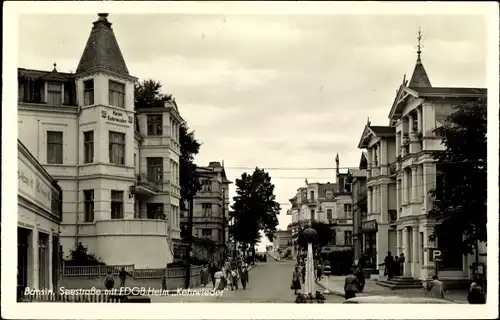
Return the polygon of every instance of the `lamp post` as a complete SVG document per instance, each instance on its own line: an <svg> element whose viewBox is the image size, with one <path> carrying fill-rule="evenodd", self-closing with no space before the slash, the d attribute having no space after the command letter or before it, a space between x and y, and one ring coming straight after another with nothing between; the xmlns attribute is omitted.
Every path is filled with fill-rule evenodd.
<svg viewBox="0 0 500 320"><path fill-rule="evenodd" d="M311 294L314 297L316 291L314 284L315 284L314 279L314 267L313 246L313 242L317 236L317 232L313 228L309 227L303 231L304 237L307 242L307 252L306 267L305 284L304 293L307 295Z"/></svg>

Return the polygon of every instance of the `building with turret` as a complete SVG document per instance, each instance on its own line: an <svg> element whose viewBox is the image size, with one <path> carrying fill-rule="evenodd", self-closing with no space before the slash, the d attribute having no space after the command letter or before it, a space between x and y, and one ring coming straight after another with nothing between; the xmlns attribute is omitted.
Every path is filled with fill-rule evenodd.
<svg viewBox="0 0 500 320"><path fill-rule="evenodd" d="M174 100L149 109L136 109L134 105L134 85L138 79L130 74L106 13L101 13L93 24L75 73L58 72L55 62L52 70L47 71L18 68L18 129L19 139L42 166L59 184L62 190L62 216L60 240L65 258L79 241L107 265L134 264L136 268L161 268L172 261L173 242L180 241L179 128L183 121Z"/></svg>

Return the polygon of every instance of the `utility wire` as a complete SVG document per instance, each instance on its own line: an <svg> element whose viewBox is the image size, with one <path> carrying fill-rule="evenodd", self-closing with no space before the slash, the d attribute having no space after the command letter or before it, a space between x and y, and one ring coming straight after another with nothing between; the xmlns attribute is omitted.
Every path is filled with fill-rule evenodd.
<svg viewBox="0 0 500 320"><path fill-rule="evenodd" d="M336 170L336 167L276 167L256 166L252 167L244 166L224 166L224 169L233 170L252 170L258 167L265 170L275 170L294 171L301 170L299 171L318 170L316 171L323 170ZM432 162L432 164L446 165L457 164L480 164L486 162L483 160L464 160L466 161L444 162ZM338 170L353 169L359 169L359 165L354 166L346 167L339 167ZM387 165L389 166L397 162L392 163Z"/></svg>

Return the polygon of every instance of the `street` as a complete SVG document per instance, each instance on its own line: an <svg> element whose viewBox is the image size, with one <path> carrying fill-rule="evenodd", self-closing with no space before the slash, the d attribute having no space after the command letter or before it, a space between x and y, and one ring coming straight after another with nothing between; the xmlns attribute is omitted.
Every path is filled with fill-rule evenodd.
<svg viewBox="0 0 500 320"><path fill-rule="evenodd" d="M221 297L217 298L213 296L182 296L173 294L168 296L150 296L152 303L163 302L171 302L175 303L186 302L197 302L204 303L208 302L231 303L242 303L246 302L255 303L293 303L296 297L290 288L292 273L296 262L290 261L286 261L278 262L271 258L265 263L260 263L253 269L249 272L249 283L245 291L241 287L236 291L232 291L228 290L224 291ZM327 295L325 303L340 303L345 298L334 295ZM324 290L317 285L317 290L321 292ZM212 289L211 283L206 288Z"/></svg>

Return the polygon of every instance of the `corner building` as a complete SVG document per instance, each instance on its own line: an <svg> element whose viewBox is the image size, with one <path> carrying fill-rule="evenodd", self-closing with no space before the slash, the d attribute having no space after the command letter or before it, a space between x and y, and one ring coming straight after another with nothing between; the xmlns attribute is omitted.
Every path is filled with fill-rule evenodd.
<svg viewBox="0 0 500 320"><path fill-rule="evenodd" d="M90 35L75 73L58 72L55 63L52 72L23 69L18 70L19 95L18 112L19 138L53 178L59 181L63 194L61 233L61 243L65 258L78 242L82 242L94 254L109 265L135 264L135 268L161 268L172 261L173 243L180 240L179 129L182 120L174 100L159 107L136 111L134 104L134 84L138 79L130 75L106 14L99 14L98 20L94 22Z"/></svg>

